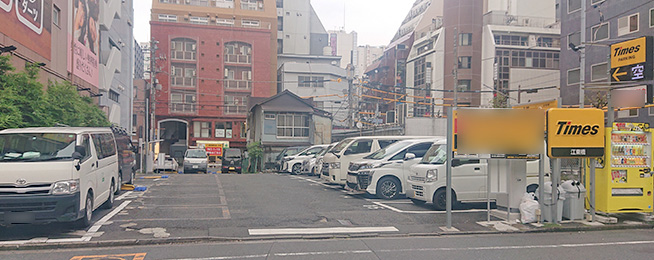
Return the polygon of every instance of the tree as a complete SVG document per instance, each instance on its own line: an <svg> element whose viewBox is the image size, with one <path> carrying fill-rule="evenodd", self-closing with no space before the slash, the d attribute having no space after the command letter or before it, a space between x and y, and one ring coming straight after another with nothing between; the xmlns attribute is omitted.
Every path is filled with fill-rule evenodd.
<svg viewBox="0 0 654 260"><path fill-rule="evenodd" d="M26 127L53 126L58 123L73 126L106 126L110 125L103 112L95 105L90 97L80 97L75 87L68 82L50 82L47 92L43 92L44 86L37 79L39 69L38 65L26 62L25 71L14 73L15 69L10 63L9 56L0 56L0 103L0 129Z"/></svg>
<svg viewBox="0 0 654 260"><path fill-rule="evenodd" d="M261 160L263 156L263 150L261 147L261 143L259 142L248 143L247 148L248 154L250 158L250 164L249 168L255 172L256 172L261 169L260 165Z"/></svg>

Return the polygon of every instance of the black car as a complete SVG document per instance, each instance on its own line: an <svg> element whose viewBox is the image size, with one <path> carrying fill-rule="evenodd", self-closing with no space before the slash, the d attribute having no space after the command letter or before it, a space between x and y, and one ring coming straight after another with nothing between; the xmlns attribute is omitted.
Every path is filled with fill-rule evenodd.
<svg viewBox="0 0 654 260"><path fill-rule="evenodd" d="M238 148L226 148L223 153L221 171L223 173L227 173L231 171L234 171L240 174L242 171L242 158L243 156L241 150Z"/></svg>

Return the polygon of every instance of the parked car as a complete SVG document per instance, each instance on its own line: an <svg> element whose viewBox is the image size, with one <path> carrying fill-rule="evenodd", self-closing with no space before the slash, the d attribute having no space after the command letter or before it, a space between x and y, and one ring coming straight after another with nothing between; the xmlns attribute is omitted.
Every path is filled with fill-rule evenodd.
<svg viewBox="0 0 654 260"><path fill-rule="evenodd" d="M395 142L400 140L424 138L429 138L431 137L417 136L368 136L364 137L359 137L347 138L343 140L336 145L323 157L323 169L321 173L321 178L328 183L337 184L346 186L347 168L351 161L359 160L368 155Z"/></svg>
<svg viewBox="0 0 654 260"><path fill-rule="evenodd" d="M91 222L93 211L99 207L112 208L115 194L119 187L119 159L114 135L110 128L70 127L46 127L38 128L7 129L0 131L0 202L0 225L58 222L74 222L81 227L87 227Z"/></svg>
<svg viewBox="0 0 654 260"><path fill-rule="evenodd" d="M435 142L419 163L412 166L411 171L406 181L406 195L415 204L433 203L433 207L438 210L444 210L446 206L446 180L445 176L446 172L446 139ZM452 160L452 196L453 206L456 203L470 201L481 201L487 199L487 159L460 159L456 158ZM526 187L527 191L538 186L538 167L539 159L535 160L528 160L526 170ZM549 166L549 158L545 157L545 164ZM546 167L546 174L550 172L548 167Z"/></svg>
<svg viewBox="0 0 654 260"><path fill-rule="evenodd" d="M290 155L296 154L303 150L307 148L307 146L295 146L291 147L287 147L282 150L276 157L274 162L275 166L275 170L281 171L283 163L283 158Z"/></svg>
<svg viewBox="0 0 654 260"><path fill-rule="evenodd" d="M282 172L288 172L295 175L298 175L302 174L302 164L305 159L314 158L318 154L322 153L329 145L314 145L294 155L291 155L284 157L282 167Z"/></svg>
<svg viewBox="0 0 654 260"><path fill-rule="evenodd" d="M115 126L111 128L115 138L118 151L119 163L119 181L120 185L127 183L132 184L135 177L136 167L136 154L137 148L133 145L130 137L125 129Z"/></svg>
<svg viewBox="0 0 654 260"><path fill-rule="evenodd" d="M206 173L208 164L208 157L207 153L205 149L187 149L184 156L183 169L184 174L191 173L196 172L194 173L202 172Z"/></svg>
<svg viewBox="0 0 654 260"><path fill-rule="evenodd" d="M177 162L174 158L169 155L163 154L164 153L160 154L154 167L154 171L158 173L160 172L164 172L168 171L177 172L179 166Z"/></svg>
<svg viewBox="0 0 654 260"><path fill-rule="evenodd" d="M381 199L396 199L405 193L406 179L410 171L410 167L419 162L434 142L446 138L444 137L429 139L414 139L398 141L367 156L360 160L352 162L348 167L347 186L354 190L363 191L376 196Z"/></svg>
<svg viewBox="0 0 654 260"><path fill-rule="evenodd" d="M328 144L327 148L323 149L323 151L315 156L316 157L312 157L305 159L302 163L302 173L304 173L310 176L320 176L320 172L322 171L323 162L323 158L326 153L337 144L333 143L329 145Z"/></svg>
<svg viewBox="0 0 654 260"><path fill-rule="evenodd" d="M242 171L242 162L243 156L241 150L237 148L225 148L221 162L221 173L227 173L231 171L234 171L240 174Z"/></svg>

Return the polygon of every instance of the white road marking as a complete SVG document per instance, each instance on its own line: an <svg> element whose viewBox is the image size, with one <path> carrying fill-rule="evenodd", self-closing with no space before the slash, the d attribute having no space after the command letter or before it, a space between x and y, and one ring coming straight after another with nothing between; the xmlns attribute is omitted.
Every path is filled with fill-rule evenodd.
<svg viewBox="0 0 654 260"><path fill-rule="evenodd" d="M240 259L259 258L266 258L270 255L268 254L264 254L260 255L253 255L233 256L214 257L200 258L193 258L173 259L167 259L170 260L221 260L236 259Z"/></svg>
<svg viewBox="0 0 654 260"><path fill-rule="evenodd" d="M400 232L397 228L390 226L386 227L345 227L323 228L291 228L269 229L248 229L249 235L280 235L303 234L325 234L348 233L364 233L387 232Z"/></svg>
<svg viewBox="0 0 654 260"><path fill-rule="evenodd" d="M120 196L114 199L117 201L123 200L126 197L132 194L134 192L132 191L128 191L126 192Z"/></svg>
<svg viewBox="0 0 654 260"><path fill-rule="evenodd" d="M82 238L82 241L90 241L91 239L100 228L103 225L122 210L128 205L131 203L131 200L127 200L129 201L124 201L124 202L102 218L93 225Z"/></svg>

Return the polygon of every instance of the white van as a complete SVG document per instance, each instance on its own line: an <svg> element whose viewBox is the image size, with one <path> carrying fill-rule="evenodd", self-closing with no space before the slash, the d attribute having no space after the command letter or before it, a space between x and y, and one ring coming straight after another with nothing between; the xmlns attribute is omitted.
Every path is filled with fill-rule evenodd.
<svg viewBox="0 0 654 260"><path fill-rule="evenodd" d="M346 185L347 173L348 166L352 161L359 160L368 155L395 142L400 140L424 138L429 138L431 137L417 136L366 136L364 137L360 137L346 138L333 147L323 158L323 166L321 178L328 183L342 185Z"/></svg>
<svg viewBox="0 0 654 260"><path fill-rule="evenodd" d="M76 221L81 228L90 224L93 211L101 205L106 208L112 208L115 194L119 189L119 168L116 141L110 128L54 127L50 128L33 128L9 129L0 131L0 225L54 222L56 221L65 222Z"/></svg>
<svg viewBox="0 0 654 260"><path fill-rule="evenodd" d="M376 196L381 199L396 199L405 193L406 179L410 172L410 167L419 162L435 141L445 139L445 137L437 137L430 139L415 139L398 141L367 156L360 160L352 162L348 167L347 186L354 190L363 191Z"/></svg>
<svg viewBox="0 0 654 260"><path fill-rule="evenodd" d="M411 172L407 178L406 195L415 204L433 203L433 207L438 210L444 210L446 206L446 181L445 177L446 171L446 139L435 142L419 163L411 166ZM486 159L452 159L452 182L453 204L464 201L481 201L487 198L486 186L487 180L486 180L488 164ZM538 168L539 160L528 160L527 164L526 181L526 191L534 191L538 185ZM546 168L545 166L546 174L550 174L549 158L545 156Z"/></svg>
<svg viewBox="0 0 654 260"><path fill-rule="evenodd" d="M323 145L315 145L308 148L294 155L290 155L283 158L282 168L282 172L286 172L290 173L294 175L302 175L302 170L303 162L308 159L314 158L319 154L323 152L329 145L325 144Z"/></svg>

